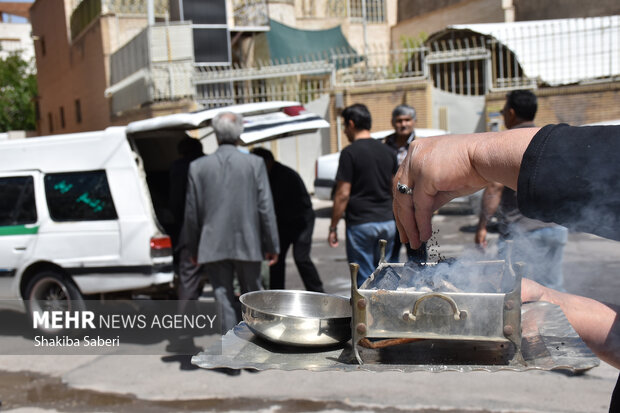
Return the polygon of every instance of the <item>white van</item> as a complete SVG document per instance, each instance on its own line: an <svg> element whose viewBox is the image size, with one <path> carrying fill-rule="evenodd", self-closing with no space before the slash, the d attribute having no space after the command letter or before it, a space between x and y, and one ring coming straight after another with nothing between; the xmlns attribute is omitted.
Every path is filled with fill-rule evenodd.
<svg viewBox="0 0 620 413"><path fill-rule="evenodd" d="M220 111L225 110L244 114L245 131L241 139L247 144L313 131L330 125L319 116L306 112L298 102L265 102L165 116L131 123L125 127L111 127L101 131L25 139L0 141L0 298L21 298L25 300L60 300L65 308L80 305L84 296L123 292L153 293L163 288L169 290L173 276L173 258L170 238L166 234L172 215L168 209L168 174L171 163L178 158L177 145L190 129L208 137L210 120Z"/></svg>

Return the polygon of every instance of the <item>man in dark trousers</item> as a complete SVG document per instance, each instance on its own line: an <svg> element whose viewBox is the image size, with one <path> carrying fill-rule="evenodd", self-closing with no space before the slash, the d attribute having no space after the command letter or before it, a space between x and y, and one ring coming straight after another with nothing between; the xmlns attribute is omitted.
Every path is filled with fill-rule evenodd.
<svg viewBox="0 0 620 413"><path fill-rule="evenodd" d="M260 277L262 260L267 260L271 266L278 260L279 246L276 218L265 165L262 160L252 155L240 152L237 148L243 128L243 116L230 112L221 112L213 118L212 124L219 146L214 153L192 162L189 169L184 224L185 237L188 249L195 262L202 265L213 288L215 299L222 309L222 328L224 333L233 328L240 320L240 305L234 294L233 280L237 277L242 293L261 290Z"/></svg>
<svg viewBox="0 0 620 413"><path fill-rule="evenodd" d="M563 291L563 279L562 264L563 252L568 236L568 230L562 226L529 218L523 215L518 209L516 192L500 183L490 183L485 190L482 197L480 218L474 242L484 250L487 246L487 222L497 211L500 236L498 242L498 253L501 259L507 254L506 240L512 240L512 257L514 261L523 261L527 263L527 277L547 287ZM507 129L531 128L535 127L534 120L537 110L537 96L529 90L514 90L507 94L505 104L501 112Z"/></svg>
<svg viewBox="0 0 620 413"><path fill-rule="evenodd" d="M387 146L371 137L370 132L372 121L368 108L362 104L354 104L344 109L342 115L344 122L344 132L351 144L342 150L336 177L336 188L328 237L329 246L338 247L337 225L345 211L346 233L346 250L348 262L359 264L357 283L360 287L376 268L380 259L379 239L387 240L386 252L392 251L396 230L392 206L392 179L398 168L396 157Z"/></svg>
<svg viewBox="0 0 620 413"><path fill-rule="evenodd" d="M280 243L280 258L277 263L270 267L270 289L285 289L285 258L289 247L293 245L293 257L305 287L307 291L324 292L323 285L317 270L310 257L315 216L310 198L302 179L296 171L276 161L269 150L260 147L252 150L252 153L263 158L267 167L276 216Z"/></svg>
<svg viewBox="0 0 620 413"><path fill-rule="evenodd" d="M201 142L195 138L185 137L179 142L177 149L181 157L171 164L169 179L169 206L174 217L174 226L171 231L171 236L174 249L175 264L178 276L177 282L177 292L179 300L198 299L205 280L199 274L201 267L192 262L191 255L187 249L182 230L185 208L188 174L190 163L204 155Z"/></svg>

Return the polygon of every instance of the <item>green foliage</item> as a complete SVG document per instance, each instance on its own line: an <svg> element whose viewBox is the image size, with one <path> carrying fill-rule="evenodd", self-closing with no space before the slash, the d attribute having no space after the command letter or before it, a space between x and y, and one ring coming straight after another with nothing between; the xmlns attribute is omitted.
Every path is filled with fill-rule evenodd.
<svg viewBox="0 0 620 413"><path fill-rule="evenodd" d="M37 95L37 89L36 76L31 73L29 63L23 60L19 54L14 53L9 55L6 59L0 59L0 131L5 132L11 130L36 130L35 107L35 99Z"/></svg>
<svg viewBox="0 0 620 413"><path fill-rule="evenodd" d="M414 36L409 36L401 35L400 39L401 47L404 48L416 48L421 47L428 38L428 34L425 32L421 32Z"/></svg>
<svg viewBox="0 0 620 413"><path fill-rule="evenodd" d="M422 72L422 56L423 52L421 49L428 38L428 34L424 32L420 32L415 36L408 36L402 35L399 40L400 42L400 47L405 53L393 54L393 61L389 71L392 77L397 78L407 74L403 72L410 72L406 75L410 75L417 71Z"/></svg>

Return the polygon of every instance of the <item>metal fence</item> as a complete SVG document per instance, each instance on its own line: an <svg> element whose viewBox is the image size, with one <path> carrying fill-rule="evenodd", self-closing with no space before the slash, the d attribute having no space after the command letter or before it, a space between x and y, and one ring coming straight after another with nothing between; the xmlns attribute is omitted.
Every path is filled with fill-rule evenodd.
<svg viewBox="0 0 620 413"><path fill-rule="evenodd" d="M110 13L121 14L133 14L143 16L147 14L147 2L144 0L73 0L70 21L71 38L74 39L92 22L101 15ZM169 0L153 0L155 16L160 17L164 17L168 15L169 5Z"/></svg>
<svg viewBox="0 0 620 413"><path fill-rule="evenodd" d="M510 25L489 25L455 26L435 35L421 47L392 47L368 46L366 56L350 50L334 50L318 55L255 63L247 66L197 66L159 61L156 68L160 77L168 79L157 82L160 86L154 97L162 100L179 98L179 89L187 96L188 88L175 87L176 79L187 79L195 99L205 106L220 106L229 104L280 99L291 99L306 102L319 95L340 88L395 82L432 82L436 88L459 95L483 96L490 91L553 85L594 82L620 78L620 15L609 18L575 19L564 23L526 22Z"/></svg>

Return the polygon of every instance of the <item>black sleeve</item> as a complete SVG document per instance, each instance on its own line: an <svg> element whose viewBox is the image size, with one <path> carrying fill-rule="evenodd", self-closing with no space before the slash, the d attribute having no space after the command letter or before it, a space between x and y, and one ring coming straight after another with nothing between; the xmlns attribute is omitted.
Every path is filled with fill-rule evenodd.
<svg viewBox="0 0 620 413"><path fill-rule="evenodd" d="M541 129L533 138L523 157L518 182L518 207L525 216L548 222L554 222L578 231L587 232L615 240L620 240L620 126L572 127L561 123L561 125L549 125Z"/></svg>

